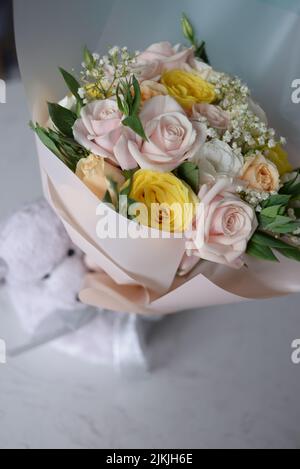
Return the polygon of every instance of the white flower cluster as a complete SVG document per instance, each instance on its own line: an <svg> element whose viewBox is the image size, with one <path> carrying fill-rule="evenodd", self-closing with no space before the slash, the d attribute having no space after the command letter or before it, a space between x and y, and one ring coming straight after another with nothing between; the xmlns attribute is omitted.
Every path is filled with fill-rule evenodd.
<svg viewBox="0 0 300 469"><path fill-rule="evenodd" d="M241 198L247 202L247 203L255 208L257 212L261 212L261 203L267 201L271 196L276 194L276 191L275 193L269 192L264 192L258 191L251 189L247 189L247 188L243 186L239 186L236 188L236 192L240 195Z"/></svg>
<svg viewBox="0 0 300 469"><path fill-rule="evenodd" d="M220 101L219 106L225 111L229 113L231 121L231 127L225 133L221 134L215 129L209 129L209 136L213 138L221 138L224 142L229 144L233 149L238 150L245 155L249 152L260 147L274 148L278 143L285 144L286 140L282 137L278 140L276 138L276 133L274 129L268 127L266 117L262 109L251 100L249 88L238 78L233 78L226 74L214 74L210 80L214 85L216 93Z"/></svg>
<svg viewBox="0 0 300 469"><path fill-rule="evenodd" d="M115 94L119 79L128 77L131 73L133 68L136 63L139 53L138 51L133 54L129 52L127 47L122 48L115 46L109 50L108 54L102 57L96 53L91 54L87 53L86 59L82 64L82 70L80 76L83 86L80 88L79 93L85 104L96 99L107 99Z"/></svg>

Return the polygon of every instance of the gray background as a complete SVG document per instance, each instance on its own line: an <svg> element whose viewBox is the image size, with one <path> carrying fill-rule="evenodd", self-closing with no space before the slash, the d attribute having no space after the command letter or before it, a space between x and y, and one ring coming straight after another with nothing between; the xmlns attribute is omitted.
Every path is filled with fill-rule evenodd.
<svg viewBox="0 0 300 469"><path fill-rule="evenodd" d="M153 369L151 373L130 378L120 375L110 368L97 367L69 358L48 347L0 366L0 448L7 448L267 448L300 448L300 367L291 363L291 342L300 336L299 294L283 299L207 309L173 316L154 326L148 347L152 357ZM26 109L24 93L19 82L8 84L7 105L0 105L0 217L5 216L24 202L34 199L41 191L33 138L27 126L29 115ZM226 64L239 73L247 75L260 98L267 101L262 88L257 86L265 72L257 64L263 62L258 56L255 69L255 56L242 64L235 53L226 59L220 53L225 41L217 43L209 26L204 27L215 62L224 68ZM11 306L4 287L0 291L0 336L6 340L9 346L18 344L26 338ZM279 127L284 129L300 111L287 107L288 82L284 82L282 73L280 80L282 95L277 102L278 110L276 117ZM273 18L286 12L284 25L288 18L295 24L294 12L298 4L292 2L288 11L273 5L280 2L264 1L256 4L271 4ZM163 29L156 14L150 27L154 36ZM291 59L288 80L295 72L292 58L294 48L286 59ZM231 25L225 22L222 32L229 40ZM180 1L172 0L176 14L181 10ZM23 3L29 8L36 1L30 0ZM251 68L260 71L261 75L251 74ZM242 20L244 14L241 8L237 12ZM196 2L181 2L188 7ZM114 16L120 18L116 9Z"/></svg>

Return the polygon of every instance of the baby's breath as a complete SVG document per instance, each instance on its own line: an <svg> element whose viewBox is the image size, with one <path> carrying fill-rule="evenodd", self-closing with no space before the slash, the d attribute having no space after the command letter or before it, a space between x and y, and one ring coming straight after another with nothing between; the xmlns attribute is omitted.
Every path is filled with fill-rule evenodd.
<svg viewBox="0 0 300 469"><path fill-rule="evenodd" d="M233 147L240 149L244 155L252 151L265 149L266 148L273 149L279 143L283 145L287 141L282 137L277 140L275 130L269 127L251 110L250 103L250 90L239 78L220 73L221 74L212 74L210 81L214 84L220 107L227 112L228 112L231 118L231 128L224 133L220 133L220 138Z"/></svg>
<svg viewBox="0 0 300 469"><path fill-rule="evenodd" d="M101 57L96 53L90 54L88 62L85 61L82 65L82 69L80 75L82 86L80 90L80 95L87 103L96 99L105 99L115 95L119 81L129 76L132 72L133 67L136 62L136 54L131 54L126 46L122 48L115 46L108 51L108 54Z"/></svg>

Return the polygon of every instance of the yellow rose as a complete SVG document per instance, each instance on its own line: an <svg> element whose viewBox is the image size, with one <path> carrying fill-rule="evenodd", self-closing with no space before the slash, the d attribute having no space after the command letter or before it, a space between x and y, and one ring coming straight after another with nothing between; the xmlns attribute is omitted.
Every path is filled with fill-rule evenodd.
<svg viewBox="0 0 300 469"><path fill-rule="evenodd" d="M253 156L248 157L244 166L242 175L241 179L248 183L248 187L258 191L267 192L278 192L280 185L280 178L278 170L276 166L272 162L268 160L261 154L258 154Z"/></svg>
<svg viewBox="0 0 300 469"><path fill-rule="evenodd" d="M187 72L182 70L171 70L164 73L162 77L161 82L167 89L170 95L176 99L186 110L191 110L193 106L198 103L211 103L215 101L216 97L214 86L196 74Z"/></svg>
<svg viewBox="0 0 300 469"><path fill-rule="evenodd" d="M125 179L122 174L121 170L111 165L103 158L90 154L87 158L83 158L77 163L76 174L91 191L102 201L107 191L109 191L113 202L116 202L116 195L111 187L110 180L116 182L119 187L124 183Z"/></svg>
<svg viewBox="0 0 300 469"><path fill-rule="evenodd" d="M289 164L288 154L282 147L281 145L277 145L277 146L271 149L268 148L264 150L264 155L271 161L275 164L281 176L292 171L293 169L290 163Z"/></svg>
<svg viewBox="0 0 300 469"><path fill-rule="evenodd" d="M141 210L137 218L137 220L140 224L165 231L174 232L183 232L191 225L195 211L195 207L199 200L190 187L171 173L161 173L148 170L140 170L134 173L130 198L144 205L145 210Z"/></svg>

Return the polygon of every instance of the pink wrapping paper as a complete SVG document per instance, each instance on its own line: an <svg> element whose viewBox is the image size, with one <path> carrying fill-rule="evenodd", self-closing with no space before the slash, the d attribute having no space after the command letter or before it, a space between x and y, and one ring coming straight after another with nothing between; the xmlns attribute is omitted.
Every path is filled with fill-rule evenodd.
<svg viewBox="0 0 300 469"><path fill-rule="evenodd" d="M37 145L45 195L49 202L57 213L74 243L98 266L99 272L87 277L85 286L81 293L81 300L90 305L129 313L152 314L166 314L213 305L235 303L253 299L260 299L286 295L300 290L300 264L282 258L280 265L248 259L247 266L238 271L204 261L186 278L175 277L184 251L185 240L175 239L115 239L103 240L98 238L96 233L98 200L72 172L54 155L38 141ZM121 217L112 211L112 217Z"/></svg>

